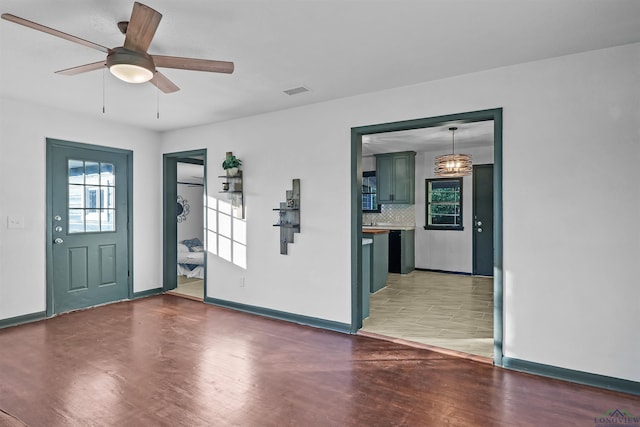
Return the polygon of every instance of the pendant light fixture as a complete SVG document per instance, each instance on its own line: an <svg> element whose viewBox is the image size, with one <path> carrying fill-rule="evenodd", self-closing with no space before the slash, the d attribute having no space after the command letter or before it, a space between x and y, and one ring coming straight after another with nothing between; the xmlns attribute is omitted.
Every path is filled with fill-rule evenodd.
<svg viewBox="0 0 640 427"><path fill-rule="evenodd" d="M443 177L458 177L472 174L472 156L468 154L455 154L455 131L459 128L455 127L450 127L448 130L452 132L452 153L435 157L435 170L434 168L435 175Z"/></svg>

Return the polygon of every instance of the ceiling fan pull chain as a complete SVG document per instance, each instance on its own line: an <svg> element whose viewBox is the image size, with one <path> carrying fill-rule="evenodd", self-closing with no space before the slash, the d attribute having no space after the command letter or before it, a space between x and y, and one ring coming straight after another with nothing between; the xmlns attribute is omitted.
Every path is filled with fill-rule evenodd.
<svg viewBox="0 0 640 427"><path fill-rule="evenodd" d="M102 111L104 115L106 111L105 108L105 74L106 68L103 68L102 77Z"/></svg>
<svg viewBox="0 0 640 427"><path fill-rule="evenodd" d="M160 117L159 104L159 97L160 89L156 86L157 110L157 119L161 118ZM155 80L155 76L154 74L154 78Z"/></svg>

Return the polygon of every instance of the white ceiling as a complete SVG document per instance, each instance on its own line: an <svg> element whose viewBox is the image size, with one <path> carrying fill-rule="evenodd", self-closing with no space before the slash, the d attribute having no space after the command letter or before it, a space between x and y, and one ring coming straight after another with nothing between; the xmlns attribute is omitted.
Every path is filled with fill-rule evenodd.
<svg viewBox="0 0 640 427"><path fill-rule="evenodd" d="M161 70L182 89L174 94L159 94L151 84L128 85L105 73L105 97L106 113L102 114L103 72L97 71L71 77L56 75L54 71L104 59L103 53L4 20L0 21L0 95L42 104L160 131L226 120L524 62L640 41L640 1L636 0L331 0L236 0L216 1L194 0L142 0L164 15L150 48L149 53L233 61L237 69L230 75L167 69ZM123 38L115 24L130 17L132 0L1 0L1 10L112 48L122 45ZM303 85L312 91L289 97L282 91ZM155 117L159 97L160 119Z"/></svg>
<svg viewBox="0 0 640 427"><path fill-rule="evenodd" d="M178 162L177 165L177 182L184 183L203 184L204 178L204 166L202 165Z"/></svg>
<svg viewBox="0 0 640 427"><path fill-rule="evenodd" d="M441 126L409 130L367 135L363 135L362 155L366 156L390 152L411 151L421 152L425 151L452 152L452 132L448 128L456 126L455 137L455 153L462 153L466 149L485 147L493 147L494 140L493 121L470 123L451 123Z"/></svg>

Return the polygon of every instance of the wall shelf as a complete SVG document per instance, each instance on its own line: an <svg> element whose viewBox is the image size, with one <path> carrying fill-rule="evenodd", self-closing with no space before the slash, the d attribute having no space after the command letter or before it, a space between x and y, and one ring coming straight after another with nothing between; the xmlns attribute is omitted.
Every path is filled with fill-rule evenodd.
<svg viewBox="0 0 640 427"><path fill-rule="evenodd" d="M300 179L292 179L292 190L286 190L286 201L280 203L280 207L272 209L279 213L278 223L273 225L280 228L280 253L286 255L288 250L288 244L294 242L294 234L300 232Z"/></svg>

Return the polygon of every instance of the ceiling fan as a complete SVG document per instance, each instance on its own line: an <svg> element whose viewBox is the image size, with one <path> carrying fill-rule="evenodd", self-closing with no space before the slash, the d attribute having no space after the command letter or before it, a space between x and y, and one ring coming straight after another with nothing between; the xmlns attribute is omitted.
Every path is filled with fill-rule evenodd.
<svg viewBox="0 0 640 427"><path fill-rule="evenodd" d="M124 46L109 48L40 24L6 13L0 15L3 19L40 31L104 52L107 56L105 60L56 71L56 73L67 75L73 75L108 67L111 73L125 82L134 83L150 82L165 93L171 93L180 90L177 86L163 74L157 71L156 67L224 73L231 74L234 70L233 62L189 58L159 55L149 55L147 51L162 17L162 14L143 4L135 1L130 20L119 22L118 27L125 36Z"/></svg>

